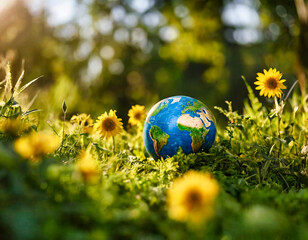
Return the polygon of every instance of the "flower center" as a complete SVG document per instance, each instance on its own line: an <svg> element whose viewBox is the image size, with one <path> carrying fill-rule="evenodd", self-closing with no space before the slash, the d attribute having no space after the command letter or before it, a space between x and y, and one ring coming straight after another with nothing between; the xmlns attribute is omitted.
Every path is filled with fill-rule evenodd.
<svg viewBox="0 0 308 240"><path fill-rule="evenodd" d="M191 190L187 195L186 200L186 204L188 209L191 210L192 210L200 206L202 201L202 197L199 192L195 190Z"/></svg>
<svg viewBox="0 0 308 240"><path fill-rule="evenodd" d="M134 118L138 120L142 119L141 118L141 114L142 113L138 112L134 114Z"/></svg>
<svg viewBox="0 0 308 240"><path fill-rule="evenodd" d="M266 87L270 89L276 89L278 85L278 83L276 79L274 78L269 78L266 82Z"/></svg>
<svg viewBox="0 0 308 240"><path fill-rule="evenodd" d="M111 131L115 129L116 125L114 121L112 119L108 118L104 120L102 124L102 126L105 131Z"/></svg>
<svg viewBox="0 0 308 240"><path fill-rule="evenodd" d="M88 118L84 123L84 125L86 128L89 124Z"/></svg>

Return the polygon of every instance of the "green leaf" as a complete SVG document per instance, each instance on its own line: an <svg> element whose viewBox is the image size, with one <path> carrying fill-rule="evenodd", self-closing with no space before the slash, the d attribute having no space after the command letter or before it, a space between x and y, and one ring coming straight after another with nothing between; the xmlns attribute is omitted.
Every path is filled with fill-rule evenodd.
<svg viewBox="0 0 308 240"><path fill-rule="evenodd" d="M245 105L245 109L249 111L246 112L249 112L250 115L259 111L260 111L261 107L262 107L262 103L260 103L259 99L256 97L252 89L248 83L245 77L243 76L241 76L246 86L248 93L248 99L249 97L251 107L247 104Z"/></svg>

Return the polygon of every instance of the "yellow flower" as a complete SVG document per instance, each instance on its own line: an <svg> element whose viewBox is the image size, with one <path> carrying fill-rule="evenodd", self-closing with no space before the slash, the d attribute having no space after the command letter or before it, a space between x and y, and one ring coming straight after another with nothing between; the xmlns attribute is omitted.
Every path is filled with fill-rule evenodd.
<svg viewBox="0 0 308 240"><path fill-rule="evenodd" d="M134 105L136 106L132 106L128 113L129 118L128 122L133 126L134 125L141 125L143 122L146 116L145 113L145 107L140 105Z"/></svg>
<svg viewBox="0 0 308 240"><path fill-rule="evenodd" d="M210 218L214 213L214 201L218 193L219 189L218 185L215 179L208 173L201 173L191 170L182 177L175 180L172 187L167 191L167 198L168 210L170 218L180 221L186 221L191 222L195 224L199 224Z"/></svg>
<svg viewBox="0 0 308 240"><path fill-rule="evenodd" d="M52 134L41 132L35 133L37 132L32 132L27 136L21 137L15 141L14 146L16 152L20 154L23 158L32 159L30 160L36 161L40 160L44 155L53 153L59 146L60 144L60 138Z"/></svg>
<svg viewBox="0 0 308 240"><path fill-rule="evenodd" d="M14 119L8 118L1 118L0 123L0 130L7 135L12 136L18 136L22 131L26 129L26 127L23 121L19 118Z"/></svg>
<svg viewBox="0 0 308 240"><path fill-rule="evenodd" d="M281 89L286 89L286 86L282 83L286 81L285 79L281 79L282 75L281 73L274 68L275 69L270 68L267 72L264 68L264 74L262 73L257 73L258 77L255 79L259 80L253 83L257 85L256 90L261 90L260 92L260 96L264 95L266 97L267 95L269 99L270 98L274 96L280 97L282 92Z"/></svg>
<svg viewBox="0 0 308 240"><path fill-rule="evenodd" d="M93 122L92 118L88 115L84 113L83 113L79 115L73 115L70 121L73 124L75 124L81 128L83 133L91 133L93 129Z"/></svg>
<svg viewBox="0 0 308 240"><path fill-rule="evenodd" d="M97 162L92 156L89 150L91 149L87 149L86 151L83 151L78 159L77 163L77 167L78 171L81 175L85 182L91 182L93 183L97 181L99 176L99 170Z"/></svg>
<svg viewBox="0 0 308 240"><path fill-rule="evenodd" d="M99 135L107 139L114 136L122 132L123 126L122 119L116 117L116 111L110 110L109 114L106 112L100 116L94 125L94 131Z"/></svg>

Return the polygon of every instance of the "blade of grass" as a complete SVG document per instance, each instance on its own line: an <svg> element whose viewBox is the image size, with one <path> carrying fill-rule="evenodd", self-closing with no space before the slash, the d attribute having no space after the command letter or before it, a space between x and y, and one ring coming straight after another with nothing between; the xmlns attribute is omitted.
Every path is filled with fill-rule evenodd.
<svg viewBox="0 0 308 240"><path fill-rule="evenodd" d="M32 109L34 110L30 110L23 113L22 116L26 116L32 113L42 111L41 109Z"/></svg>
<svg viewBox="0 0 308 240"><path fill-rule="evenodd" d="M13 96L15 96L15 94L18 90L21 84L22 80L24 76L25 71L24 70L24 59L22 62L22 70L21 74L16 83L13 91Z"/></svg>
<svg viewBox="0 0 308 240"><path fill-rule="evenodd" d="M43 77L44 76L41 76L29 82L22 87L16 92L16 97L18 95L23 91L29 86L33 83L37 81L39 79Z"/></svg>
<svg viewBox="0 0 308 240"><path fill-rule="evenodd" d="M288 92L286 96L283 100L285 102L288 98L290 94L298 82L298 80L296 80L291 87Z"/></svg>
<svg viewBox="0 0 308 240"><path fill-rule="evenodd" d="M255 95L253 92L252 88L251 87L248 83L245 77L243 76L240 77L243 79L243 80L246 86L248 93L248 97L250 101L251 106L253 111L254 112L256 113L257 112L261 109L262 105L259 101L259 100Z"/></svg>
<svg viewBox="0 0 308 240"><path fill-rule="evenodd" d="M5 70L6 75L5 78L4 98L5 103L6 101L6 100L10 98L11 97L12 83L11 78L12 78L11 74L11 70L10 65L8 62Z"/></svg>
<svg viewBox="0 0 308 240"><path fill-rule="evenodd" d="M23 106L23 111L26 111L31 107L38 96L39 95L39 91L38 91L28 104L24 107Z"/></svg>

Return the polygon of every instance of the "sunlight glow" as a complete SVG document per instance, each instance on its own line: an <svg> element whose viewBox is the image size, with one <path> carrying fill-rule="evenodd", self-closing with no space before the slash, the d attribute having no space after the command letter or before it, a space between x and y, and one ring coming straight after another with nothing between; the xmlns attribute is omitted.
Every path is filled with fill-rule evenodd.
<svg viewBox="0 0 308 240"><path fill-rule="evenodd" d="M0 3L0 14L1 14L11 7L15 4L16 0L1 0Z"/></svg>
<svg viewBox="0 0 308 240"><path fill-rule="evenodd" d="M256 43L260 42L263 38L262 33L259 28L260 28L261 22L260 17L258 13L259 4L258 0L233 0L226 4L222 12L221 18L225 25L230 26L230 28L226 29L224 34L226 38L229 42L236 43L244 45ZM274 25L273 30L274 31L278 32Z"/></svg>
<svg viewBox="0 0 308 240"><path fill-rule="evenodd" d="M39 0L28 0L24 2L27 4L27 5L29 9L32 14L37 14L41 12L42 10L46 10L48 15L47 20L49 25L54 26L65 24L71 21L75 16L77 4L75 0L47 0L43 1ZM4 1L8 2L9 0L1 0L1 4Z"/></svg>

